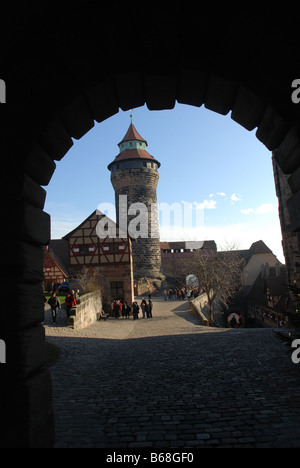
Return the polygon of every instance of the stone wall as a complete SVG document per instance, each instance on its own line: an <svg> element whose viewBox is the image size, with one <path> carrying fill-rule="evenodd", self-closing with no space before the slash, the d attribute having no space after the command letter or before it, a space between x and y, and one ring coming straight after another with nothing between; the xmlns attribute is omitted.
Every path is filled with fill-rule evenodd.
<svg viewBox="0 0 300 468"><path fill-rule="evenodd" d="M191 310L197 313L201 321L203 326L208 326L208 303L206 294L202 294L190 302L190 306ZM211 326L223 326L222 317L223 313L221 305L216 301L214 301L212 307L212 315Z"/></svg>
<svg viewBox="0 0 300 468"><path fill-rule="evenodd" d="M273 155L272 159L276 192L279 204L279 213L282 235L282 243L287 269L287 280L288 284L293 284L295 280L299 285L300 279L300 258L298 238L299 233L293 232L291 222L290 214L288 208L288 201L292 196L292 191L289 182L289 175L284 174L275 160Z"/></svg>
<svg viewBox="0 0 300 468"><path fill-rule="evenodd" d="M132 240L133 264L134 278L137 279L144 277L153 278L159 276L161 268L161 257L159 231L159 225L157 207L157 196L156 191L159 178L158 170L150 168L140 167L139 168L121 169L115 170L111 175L111 181L115 191L117 221L120 225L119 212L119 195L127 195L127 213L131 204L136 203L142 203L147 207L148 215L142 218L138 212L133 215L128 215L127 220L127 226L130 227L130 223L134 220L141 222L141 229L145 228L148 233L147 237L139 237L135 240Z"/></svg>
<svg viewBox="0 0 300 468"><path fill-rule="evenodd" d="M190 307L192 311L197 313L201 321L203 326L208 326L208 322L207 303L207 298L206 294L201 294L203 295L199 296L192 301L190 303Z"/></svg>
<svg viewBox="0 0 300 468"><path fill-rule="evenodd" d="M72 308L68 321L69 326L75 329L81 329L86 327L97 320L97 313L102 311L102 297L100 291L96 291L83 295L80 299L80 304L76 305L76 307Z"/></svg>

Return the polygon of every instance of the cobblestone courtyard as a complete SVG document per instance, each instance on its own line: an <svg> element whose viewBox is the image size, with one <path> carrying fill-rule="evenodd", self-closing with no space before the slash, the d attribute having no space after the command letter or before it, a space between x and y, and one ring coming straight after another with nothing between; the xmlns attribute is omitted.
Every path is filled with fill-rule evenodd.
<svg viewBox="0 0 300 468"><path fill-rule="evenodd" d="M209 329L201 326L197 317L190 311L186 302L167 302L154 298L153 319L99 321L81 332L63 327L63 319L59 318L57 326L49 326L50 320L46 312L46 340L61 348L61 357L51 369L53 384L53 398L56 428L56 447L102 447L109 448L158 447L190 448L201 447L300 447L300 367L293 363L282 344L270 329Z"/></svg>

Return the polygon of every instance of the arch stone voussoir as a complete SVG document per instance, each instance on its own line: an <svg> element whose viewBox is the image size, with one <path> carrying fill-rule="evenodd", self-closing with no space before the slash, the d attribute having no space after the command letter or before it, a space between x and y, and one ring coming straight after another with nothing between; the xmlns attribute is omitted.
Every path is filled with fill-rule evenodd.
<svg viewBox="0 0 300 468"><path fill-rule="evenodd" d="M118 101L114 86L112 79L106 79L98 83L98 84L86 89L84 92L85 97L88 103L90 109L95 120L99 123L114 115L119 112L119 108Z"/></svg>
<svg viewBox="0 0 300 468"><path fill-rule="evenodd" d="M209 78L205 101L205 107L208 109L223 115L227 115L232 108L234 103L235 98L238 87L238 82L233 80L229 80L226 78L219 76L215 74L211 74Z"/></svg>
<svg viewBox="0 0 300 468"><path fill-rule="evenodd" d="M300 164L300 122L299 124L295 124L282 141L275 153L275 158L277 162L285 174L290 174L294 172L298 168Z"/></svg>
<svg viewBox="0 0 300 468"><path fill-rule="evenodd" d="M68 131L71 136L76 139L79 139L87 133L94 125L94 119L91 111L85 99L82 95L80 95L74 99L65 107L59 111L59 115L64 125Z"/></svg>
<svg viewBox="0 0 300 468"><path fill-rule="evenodd" d="M235 101L233 107L231 118L249 131L251 131L256 127L258 127L262 119L267 103L267 99L259 96L248 90L242 85L240 85L237 93Z"/></svg>
<svg viewBox="0 0 300 468"><path fill-rule="evenodd" d="M168 73L164 74L147 72L144 78L146 99L146 103L149 110L173 109L175 105L177 84L177 77L175 73Z"/></svg>

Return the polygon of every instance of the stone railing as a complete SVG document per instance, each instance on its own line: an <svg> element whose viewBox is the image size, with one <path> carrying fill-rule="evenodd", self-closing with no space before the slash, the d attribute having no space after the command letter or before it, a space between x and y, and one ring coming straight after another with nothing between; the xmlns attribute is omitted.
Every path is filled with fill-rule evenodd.
<svg viewBox="0 0 300 468"><path fill-rule="evenodd" d="M190 302L190 306L191 310L197 313L201 321L203 326L208 326L207 302L207 298L206 294L202 294L194 299L194 300Z"/></svg>
<svg viewBox="0 0 300 468"><path fill-rule="evenodd" d="M68 326L69 326L75 329L81 329L86 327L97 320L97 313L101 312L102 308L102 297L100 291L88 293L80 297L80 303L71 309L68 320Z"/></svg>

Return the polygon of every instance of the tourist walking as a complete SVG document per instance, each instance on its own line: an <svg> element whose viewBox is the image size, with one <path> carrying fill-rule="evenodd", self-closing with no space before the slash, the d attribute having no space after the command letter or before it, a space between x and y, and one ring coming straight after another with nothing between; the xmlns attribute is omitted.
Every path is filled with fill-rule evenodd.
<svg viewBox="0 0 300 468"><path fill-rule="evenodd" d="M55 291L49 299L48 302L51 308L52 318L52 324L56 324L57 312L57 308L61 309L61 305L59 300L56 296L56 295Z"/></svg>

